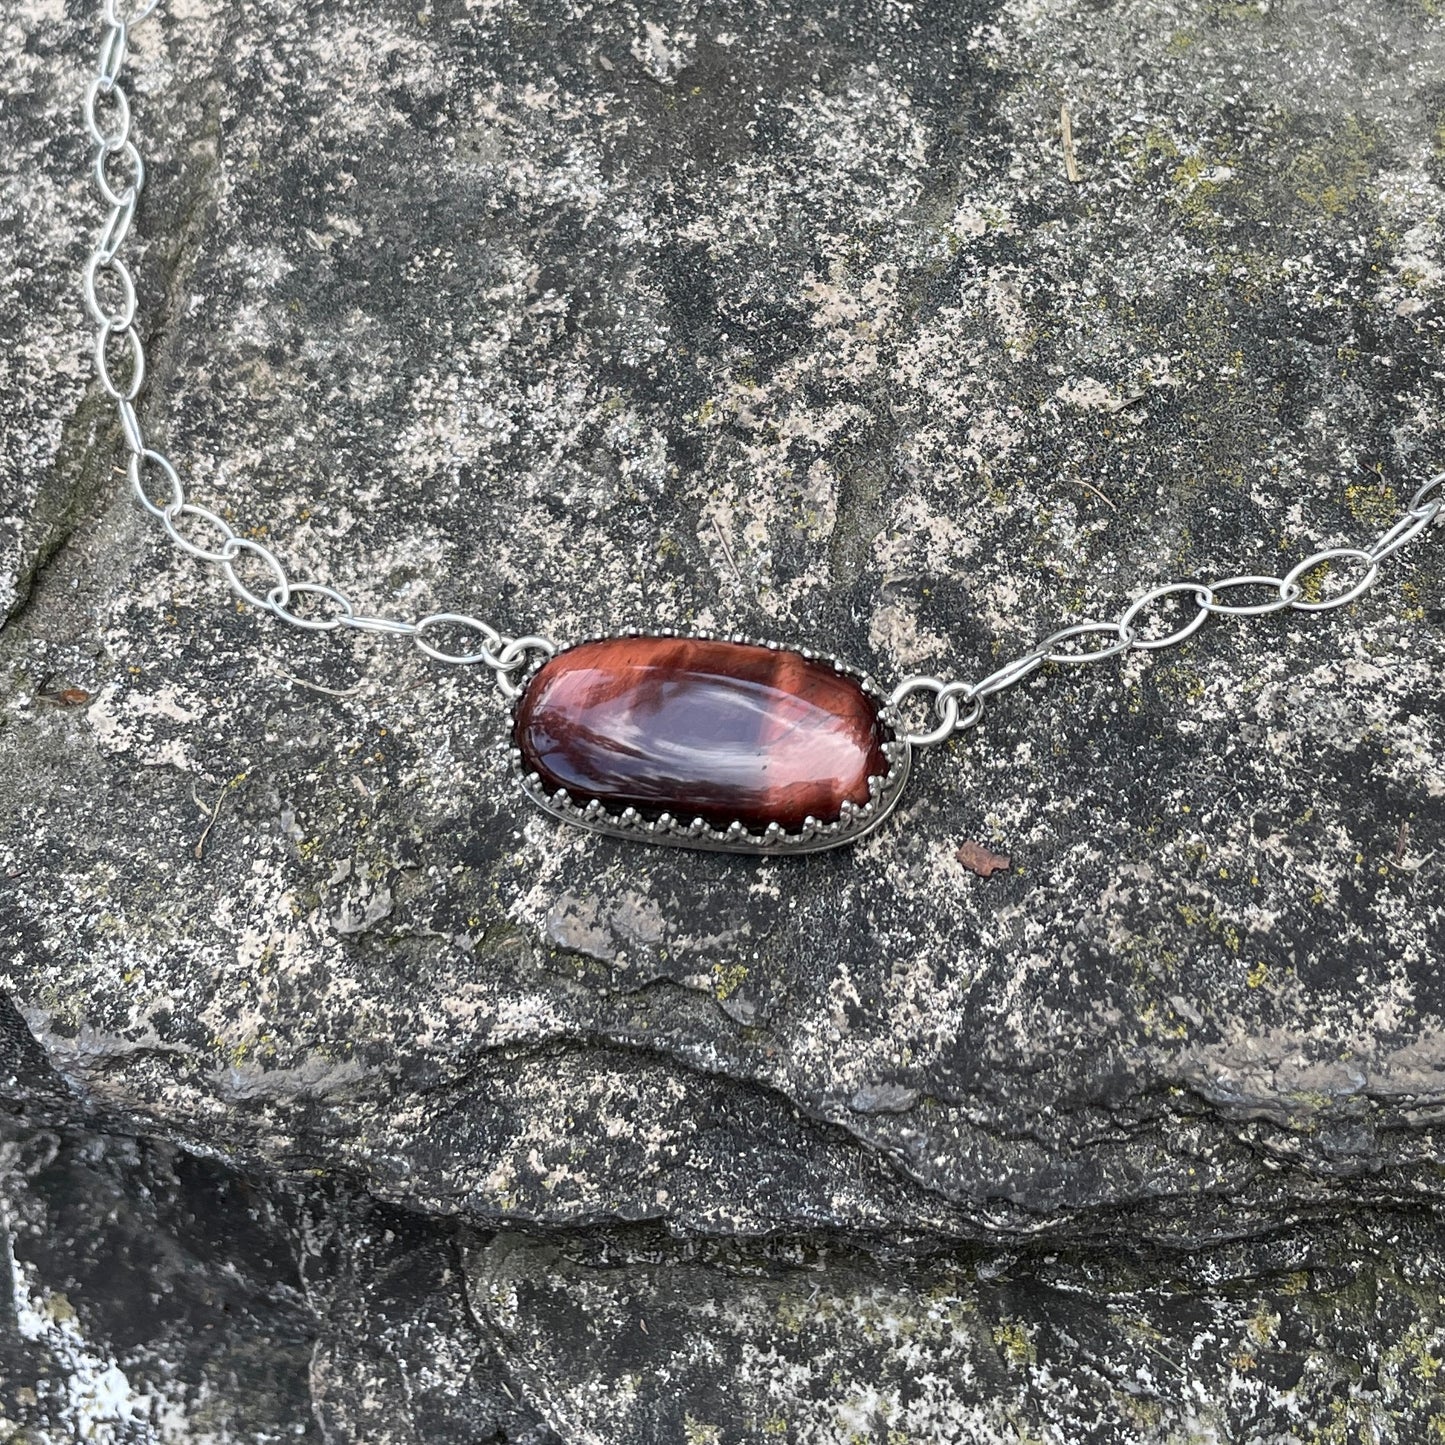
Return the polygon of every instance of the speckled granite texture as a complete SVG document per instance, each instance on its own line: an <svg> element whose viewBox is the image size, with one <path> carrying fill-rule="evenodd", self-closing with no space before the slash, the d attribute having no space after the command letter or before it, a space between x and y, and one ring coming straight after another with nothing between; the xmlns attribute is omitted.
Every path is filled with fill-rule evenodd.
<svg viewBox="0 0 1445 1445"><path fill-rule="evenodd" d="M77 273L98 218L77 106L99 30L89 3L15 0L0 19L7 135L0 268L0 986L26 1030L5 1094L28 1121L206 1155L273 1199L324 1187L404 1215L447 1260L416 1306L451 1343L485 1336L498 1386L433 1428L338 1396L386 1331L342 1330L306 1382L325 1438L655 1441L1425 1439L1444 1428L1437 1208L1444 1201L1445 529L1437 526L1343 611L1213 623L1182 649L1042 674L990 703L983 727L926 757L894 821L851 852L763 862L645 850L568 832L526 807L507 779L504 708L486 680L386 639L286 634L168 546L123 489L121 440L91 380ZM142 412L200 500L369 611L476 610L510 633L714 626L836 651L887 684L916 670L975 677L1068 620L1110 614L1158 580L1280 569L1319 547L1373 539L1445 456L1440 420L1445 371L1445 18L1435 0L755 4L173 0L134 36L135 113L152 179L135 235L152 381ZM1088 1348L1047 1299L1084 1299L1125 1357L1115 1293L1167 1283L1177 1304L1140 1306L1138 1330L1159 1344L1158 1406L1128 1413L1135 1359L1070 1392ZM1296 1340L1307 1384L1262 1378L1240 1331L1315 1302ZM1023 1261L1029 1305L981 1303L974 1259ZM385 1298L384 1266L338 1224L356 1259L355 1319ZM1283 1268L1237 1318L1204 1294ZM968 843L1011 859L986 879L958 859ZM1059 106L1071 109L1080 180L1065 178ZM940 1380L940 1413L910 1412L922 1379ZM677 1389L620 1383L665 1361ZM783 1378L756 1372L771 1320ZM1315 1274L1348 1255L1364 1288ZM1364 1340L1375 1364L1331 1374Z"/></svg>

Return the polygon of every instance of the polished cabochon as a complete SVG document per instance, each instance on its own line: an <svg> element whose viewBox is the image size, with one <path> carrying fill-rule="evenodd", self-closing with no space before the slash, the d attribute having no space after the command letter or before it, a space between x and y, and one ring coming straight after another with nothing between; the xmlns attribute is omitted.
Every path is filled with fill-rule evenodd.
<svg viewBox="0 0 1445 1445"><path fill-rule="evenodd" d="M875 827L895 803L908 774L909 748L896 734L883 697L867 678L835 660L769 643L695 635L636 634L585 641L554 655L531 676L514 706L513 761L523 788L541 807L570 823L619 836L699 848L757 852L815 851L853 841Z"/></svg>

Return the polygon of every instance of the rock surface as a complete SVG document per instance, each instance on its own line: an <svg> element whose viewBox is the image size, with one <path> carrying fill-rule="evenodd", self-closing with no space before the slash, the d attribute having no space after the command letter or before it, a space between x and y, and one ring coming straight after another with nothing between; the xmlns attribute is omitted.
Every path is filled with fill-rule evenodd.
<svg viewBox="0 0 1445 1445"><path fill-rule="evenodd" d="M1121 1441L1432 1441L1445 1426L1445 1291L1437 1228L1401 1210L1309 1225L1203 1255L987 1250L885 1256L807 1240L678 1242L651 1228L534 1236L511 1228L492 1233L380 1206L336 1184L257 1183L168 1146L6 1122L1 1128L0 1427L6 1440L135 1442L311 1440L506 1445L622 1445L738 1441L1116 1442Z"/></svg>
<svg viewBox="0 0 1445 1445"><path fill-rule="evenodd" d="M26 1029L5 1092L28 1122L148 1141L68 1144L9 1193L41 1234L102 1201L112 1166L147 1210L147 1170L206 1155L273 1201L321 1188L412 1219L417 1242L388 1257L342 1219L354 1266L321 1304L286 1294L273 1316L294 1361L305 1313L347 1320L285 1400L309 1394L327 1438L828 1439L1220 1438L1350 1438L1362 1420L1427 1439L1438 1326L1445 1062L1444 528L1434 527L1346 609L1210 624L1185 646L1084 669L1052 667L988 703L982 726L926 756L894 819L853 851L776 862L654 851L567 832L520 801L507 778L505 709L484 678L383 637L289 634L167 546L114 473L122 443L91 379L76 277L98 217L77 106L99 30L87 7L23 0L0 20L0 79L12 100L0 266L0 380L0 985ZM134 33L135 121L151 168L135 267L153 370L142 413L199 500L368 612L475 611L505 631L573 638L640 625L741 631L843 655L889 686L913 671L977 677L1069 620L1112 615L1156 581L1283 569L1320 547L1373 541L1441 460L1445 24L1433 3L1010 3L684 6L175 0ZM387 1310L515 1394L486 1384L370 1421L356 1378L408 1369ZM1231 1279L1306 1277L1256 1287L1247 1304L1298 1324L1267 1407ZM602 1434L589 1369L615 1391L631 1366L622 1340L680 1384L612 1401L633 1436ZM1119 1297L1176 1378L1135 1415ZM780 1359L839 1357L837 1376L763 1375L743 1344L777 1320ZM956 1436L888 1394L944 1378ZM1020 1250L1024 1304L967 1271ZM1084 1384L1087 1320L1112 1340ZM1079 181L1067 179L1059 107L1069 106ZM1309 1272L1349 1257L1368 1288ZM219 1224L196 1258L245 1248ZM1330 1370L1371 1339L1367 1377ZM818 1282L796 1330L798 1276Z"/></svg>

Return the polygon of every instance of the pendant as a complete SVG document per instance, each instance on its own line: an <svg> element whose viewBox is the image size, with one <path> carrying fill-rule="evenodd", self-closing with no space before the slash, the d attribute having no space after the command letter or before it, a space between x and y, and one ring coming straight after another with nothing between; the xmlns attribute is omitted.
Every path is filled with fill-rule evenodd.
<svg viewBox="0 0 1445 1445"><path fill-rule="evenodd" d="M532 673L514 703L512 760L519 783L531 800L564 822L617 837L699 849L774 854L818 851L853 842L875 829L895 806L909 773L910 752L880 690L865 675L833 659L767 642L674 634L633 634L589 640L554 654Z"/></svg>

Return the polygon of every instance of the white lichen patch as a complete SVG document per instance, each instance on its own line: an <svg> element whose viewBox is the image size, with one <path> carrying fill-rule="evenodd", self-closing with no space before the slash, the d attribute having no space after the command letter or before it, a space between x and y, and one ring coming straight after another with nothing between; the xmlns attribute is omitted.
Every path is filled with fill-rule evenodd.
<svg viewBox="0 0 1445 1445"><path fill-rule="evenodd" d="M53 1382L65 1393L60 1413L72 1440L117 1445L122 1441L137 1441L144 1445L201 1445L205 1437L194 1434L180 1409L156 1390L137 1392L118 1362L96 1351L85 1338L75 1312L64 1296L32 1287L27 1268L17 1260L7 1232L5 1270L11 1282L11 1306L20 1338L47 1351L61 1378Z"/></svg>

